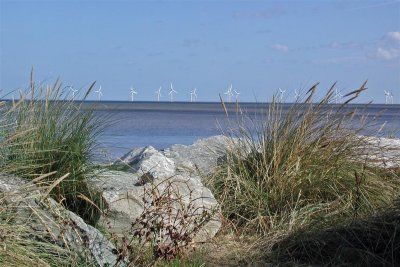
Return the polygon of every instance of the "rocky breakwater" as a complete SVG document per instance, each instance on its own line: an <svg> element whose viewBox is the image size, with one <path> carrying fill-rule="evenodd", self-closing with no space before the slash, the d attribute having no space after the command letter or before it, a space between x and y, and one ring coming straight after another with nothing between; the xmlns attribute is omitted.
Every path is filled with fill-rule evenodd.
<svg viewBox="0 0 400 267"><path fill-rule="evenodd" d="M178 227L182 227L184 231L197 226L184 224L198 224L194 218L203 216L207 214L210 216L206 223L202 225L200 230L195 237L195 241L203 241L215 235L221 225L220 216L217 202L210 190L203 185L202 177L211 173L217 166L219 158L224 157L230 143L230 139L224 136L216 136L199 140L191 145L175 145L163 151L156 150L153 146L133 149L112 165L110 169L124 169L124 171L106 171L99 174L95 185L103 191L103 197L109 209L102 219L103 223L109 227L112 232L122 234L127 233L135 222L140 216L146 216L146 212L150 213L149 209L160 209L160 212L170 213L163 217L169 220L181 221ZM164 197L168 197L174 200L171 207L167 204L163 207L149 207Z"/></svg>

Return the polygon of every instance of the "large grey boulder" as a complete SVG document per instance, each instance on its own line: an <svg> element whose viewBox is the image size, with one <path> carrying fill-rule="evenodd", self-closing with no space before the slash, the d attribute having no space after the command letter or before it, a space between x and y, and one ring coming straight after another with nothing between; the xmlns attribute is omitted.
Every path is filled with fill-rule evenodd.
<svg viewBox="0 0 400 267"><path fill-rule="evenodd" d="M87 260L94 263L98 266L126 266L125 262L119 262L117 265L117 258L114 245L95 228L87 224L78 216L74 213L67 210L51 198L43 194L43 191L35 185L15 176L0 175L0 194L5 202L3 204L14 211L13 216L16 224L26 225L38 233L45 233L42 237L62 247L66 247L77 255L82 259Z"/></svg>
<svg viewBox="0 0 400 267"><path fill-rule="evenodd" d="M174 175L175 171L175 163L153 147L149 146L147 147L134 149L122 157L120 160L121 163L131 166L134 170L139 172L143 174L144 173L148 172L155 177L166 177Z"/></svg>
<svg viewBox="0 0 400 267"><path fill-rule="evenodd" d="M202 177L211 173L216 167L219 159L225 155L230 143L228 138L224 136L216 136L200 140L189 146L181 145L175 145L164 151L159 151L152 147L138 148L132 150L115 163L127 165L132 168L132 172L109 171L99 174L94 184L103 191L103 195L108 207L107 217L103 217L104 223L111 227L111 231L122 234L130 230L133 223L145 210L144 200L148 197L148 192L155 188L159 192L163 192L169 186L174 187L174 193L181 201L177 209L193 206L199 215L204 211L211 213L213 218L204 226L196 237L196 241L203 241L215 235L221 226L220 216L217 202L210 190L203 185Z"/></svg>

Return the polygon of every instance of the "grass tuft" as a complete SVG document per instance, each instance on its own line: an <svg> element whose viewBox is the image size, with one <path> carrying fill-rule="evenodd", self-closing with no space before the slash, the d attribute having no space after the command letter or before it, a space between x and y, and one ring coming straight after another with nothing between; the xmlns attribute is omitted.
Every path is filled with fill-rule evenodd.
<svg viewBox="0 0 400 267"><path fill-rule="evenodd" d="M35 82L31 74L30 88L24 93L20 92L20 98L17 102L9 103L3 106L2 117L3 125L0 130L5 139L0 148L0 167L3 173L15 174L20 177L32 180L43 174L57 172L62 175L69 174L66 178L61 181L51 190L50 194L55 200L63 205L68 209L78 214L87 222L94 225L101 214L102 202L100 194L89 187L87 180L93 171L97 136L101 133L105 123L93 114L93 110L82 110L82 102L70 98L66 87L58 80L51 86L44 86ZM54 176L53 174L47 181L51 183ZM93 87L94 82L87 91L86 96Z"/></svg>
<svg viewBox="0 0 400 267"><path fill-rule="evenodd" d="M225 216L243 230L265 234L280 230L294 231L312 223L331 223L344 217L363 216L392 201L398 190L399 180L392 175L380 176L380 169L369 165L367 161L361 160L361 149L367 146L366 140L358 134L367 126L367 121L357 110L351 110L348 106L365 88L365 82L360 88L346 95L347 99L343 105L332 105L334 85L318 102L314 102L318 83L310 88L306 94L303 102L298 101L291 106L286 113L283 108L284 104L275 99L269 106L268 111L249 125L243 118L239 124L239 133L232 140L232 148L228 154L226 161L217 174L210 178L210 185L215 195L221 203L222 210Z"/></svg>

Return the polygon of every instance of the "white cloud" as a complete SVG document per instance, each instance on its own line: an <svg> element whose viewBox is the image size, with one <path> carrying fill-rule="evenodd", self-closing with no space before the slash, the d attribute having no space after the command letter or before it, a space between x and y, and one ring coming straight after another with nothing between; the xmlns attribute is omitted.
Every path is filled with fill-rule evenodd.
<svg viewBox="0 0 400 267"><path fill-rule="evenodd" d="M289 48L287 45L277 44L275 44L270 47L281 52L288 52Z"/></svg>
<svg viewBox="0 0 400 267"><path fill-rule="evenodd" d="M389 32L386 34L387 38L400 44L400 32L398 31L396 32Z"/></svg>
<svg viewBox="0 0 400 267"><path fill-rule="evenodd" d="M400 31L394 31L392 32L387 32L378 43L376 49L376 54L377 58L388 61L400 58Z"/></svg>
<svg viewBox="0 0 400 267"><path fill-rule="evenodd" d="M378 47L377 50L377 54L378 58L379 58L386 60L392 60L400 57L400 49L394 48L388 48Z"/></svg>

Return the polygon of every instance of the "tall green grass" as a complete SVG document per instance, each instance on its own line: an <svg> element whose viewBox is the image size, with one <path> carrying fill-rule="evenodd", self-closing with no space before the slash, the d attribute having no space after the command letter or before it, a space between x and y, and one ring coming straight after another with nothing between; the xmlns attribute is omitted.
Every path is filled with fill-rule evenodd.
<svg viewBox="0 0 400 267"><path fill-rule="evenodd" d="M4 105L1 113L3 124L1 131L5 139L0 148L0 168L3 173L10 173L28 179L33 179L40 175L56 171L60 176L68 174L68 177L57 183L51 192L51 196L68 209L77 213L87 222L94 225L101 214L102 204L100 192L94 191L87 183L89 177L93 172L94 166L95 150L97 146L96 139L103 130L105 123L101 118L94 116L93 109L82 109L82 101L73 100L68 94L69 92L58 79L52 86L44 86L36 83L31 75L30 88L25 92L20 92L20 100ZM83 101L93 88L94 82L86 92Z"/></svg>
<svg viewBox="0 0 400 267"><path fill-rule="evenodd" d="M214 176L210 178L209 183L215 195L221 203L222 210L226 217L244 230L265 234L277 231L290 232L313 223L331 223L344 217L363 216L372 212L378 207L390 203L398 191L400 181L392 175L381 176L378 168L370 166L361 155L368 144L364 138L357 134L367 126L368 120L361 115L362 113L348 107L365 89L365 82L360 88L346 95L346 102L341 105L332 105L334 85L319 101L315 102L316 84L306 93L304 101L299 101L290 106L288 113L283 111L283 103L274 99L265 113L251 125L239 122L239 131L233 140L226 162Z"/></svg>

